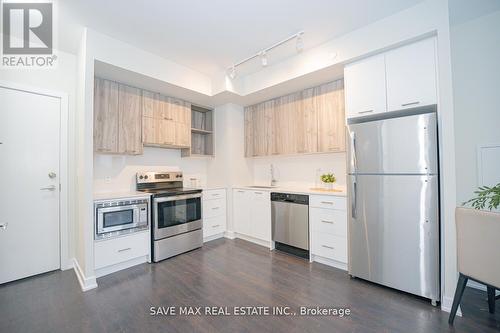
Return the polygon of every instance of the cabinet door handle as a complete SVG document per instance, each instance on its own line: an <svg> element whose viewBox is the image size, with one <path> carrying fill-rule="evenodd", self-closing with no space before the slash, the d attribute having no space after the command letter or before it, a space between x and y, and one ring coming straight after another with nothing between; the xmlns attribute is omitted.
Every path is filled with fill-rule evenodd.
<svg viewBox="0 0 500 333"><path fill-rule="evenodd" d="M218 225L213 225L212 228L215 228L220 227L220 224L216 224Z"/></svg>
<svg viewBox="0 0 500 333"><path fill-rule="evenodd" d="M210 194L215 197L221 195L216 193L214 194Z"/></svg>
<svg viewBox="0 0 500 333"><path fill-rule="evenodd" d="M118 250L118 252L124 252L132 249L129 247L127 248L126 248Z"/></svg>
<svg viewBox="0 0 500 333"><path fill-rule="evenodd" d="M259 194L260 195L264 193L260 192L254 192L254 194Z"/></svg>
<svg viewBox="0 0 500 333"><path fill-rule="evenodd" d="M212 207L212 210L216 210L220 208L221 207Z"/></svg>
<svg viewBox="0 0 500 333"><path fill-rule="evenodd" d="M322 220L321 221L321 222L329 224L334 224L334 221Z"/></svg>
<svg viewBox="0 0 500 333"><path fill-rule="evenodd" d="M359 114L365 114L374 112L374 110L372 109L371 110L361 111L357 113Z"/></svg>
<svg viewBox="0 0 500 333"><path fill-rule="evenodd" d="M334 247L325 245L324 245L321 246L325 248L332 249L333 251Z"/></svg>
<svg viewBox="0 0 500 333"><path fill-rule="evenodd" d="M411 102L402 104L400 105L404 107L405 106L416 105L420 103L419 101L414 101L416 102Z"/></svg>
<svg viewBox="0 0 500 333"><path fill-rule="evenodd" d="M240 190L236 191L239 193L244 193L244 191Z"/></svg>
<svg viewBox="0 0 500 333"><path fill-rule="evenodd" d="M333 202L325 201L321 201L322 205L323 204L333 205Z"/></svg>

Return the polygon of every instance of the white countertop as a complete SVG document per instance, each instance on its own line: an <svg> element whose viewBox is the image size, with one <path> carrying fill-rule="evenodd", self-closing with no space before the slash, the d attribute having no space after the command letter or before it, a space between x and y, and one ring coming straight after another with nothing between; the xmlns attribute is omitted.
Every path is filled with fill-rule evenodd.
<svg viewBox="0 0 500 333"><path fill-rule="evenodd" d="M310 188L304 187L296 187L278 186L270 188L266 188L251 186L236 186L235 189L243 189L263 191L274 192L292 193L296 194L315 195L322 195L335 196L346 197L347 195L345 188L340 186L333 188L341 190L341 192L324 191L318 190L314 190Z"/></svg>
<svg viewBox="0 0 500 333"><path fill-rule="evenodd" d="M106 192L94 193L94 200L107 200L114 199L129 198L144 197L148 197L151 195L148 193L137 191L120 191L118 192Z"/></svg>

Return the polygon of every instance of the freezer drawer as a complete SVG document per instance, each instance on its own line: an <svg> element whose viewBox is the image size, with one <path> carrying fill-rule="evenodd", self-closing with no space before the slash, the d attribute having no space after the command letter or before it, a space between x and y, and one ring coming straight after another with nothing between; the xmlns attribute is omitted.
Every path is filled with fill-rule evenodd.
<svg viewBox="0 0 500 333"><path fill-rule="evenodd" d="M439 229L438 206L438 176L368 175L348 176L348 182L356 184L350 194L348 231L349 235L349 271L351 275L435 300L439 300Z"/></svg>
<svg viewBox="0 0 500 333"><path fill-rule="evenodd" d="M348 174L370 174L438 174L437 147L437 129L435 113L422 114L354 124L349 125L348 129L350 141L348 152L348 159L349 163Z"/></svg>

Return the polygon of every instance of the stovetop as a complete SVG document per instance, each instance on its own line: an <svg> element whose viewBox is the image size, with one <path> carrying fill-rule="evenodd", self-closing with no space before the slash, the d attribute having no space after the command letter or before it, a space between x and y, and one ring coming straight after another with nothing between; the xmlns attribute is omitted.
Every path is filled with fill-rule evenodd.
<svg viewBox="0 0 500 333"><path fill-rule="evenodd" d="M171 188L169 189L148 189L138 190L138 191L152 194L153 197L163 197L174 196L190 194L201 193L202 191L201 189L189 188Z"/></svg>

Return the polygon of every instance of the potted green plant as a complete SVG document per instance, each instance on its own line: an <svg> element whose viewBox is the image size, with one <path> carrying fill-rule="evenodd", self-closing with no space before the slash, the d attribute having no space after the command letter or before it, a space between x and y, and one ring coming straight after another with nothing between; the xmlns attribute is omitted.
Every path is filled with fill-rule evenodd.
<svg viewBox="0 0 500 333"><path fill-rule="evenodd" d="M320 176L321 181L325 184L325 185L327 189L331 189L333 188L333 184L336 180L336 178L334 174L332 173L326 173Z"/></svg>
<svg viewBox="0 0 500 333"><path fill-rule="evenodd" d="M476 197L469 200L463 203L463 205L470 205L474 208L480 210L484 210L486 207L488 210L497 209L500 204L500 182L498 184L492 187L484 186L480 187L475 191Z"/></svg>

